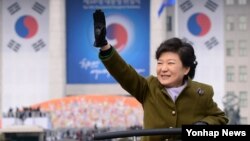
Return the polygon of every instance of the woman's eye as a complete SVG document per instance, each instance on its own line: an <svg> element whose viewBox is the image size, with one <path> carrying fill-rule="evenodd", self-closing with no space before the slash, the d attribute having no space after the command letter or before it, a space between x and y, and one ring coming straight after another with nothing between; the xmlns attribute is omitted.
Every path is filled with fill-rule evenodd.
<svg viewBox="0 0 250 141"><path fill-rule="evenodd" d="M162 62L157 62L157 64L162 64Z"/></svg>

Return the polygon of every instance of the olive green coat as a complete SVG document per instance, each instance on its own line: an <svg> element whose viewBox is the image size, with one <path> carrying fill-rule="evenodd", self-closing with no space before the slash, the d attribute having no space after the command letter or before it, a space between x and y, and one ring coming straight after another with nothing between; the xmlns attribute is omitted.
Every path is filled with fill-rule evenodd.
<svg viewBox="0 0 250 141"><path fill-rule="evenodd" d="M187 85L176 100L174 103L164 87L160 83L156 76L149 76L147 79L141 76L129 65L121 58L115 49L106 56L99 55L103 63L110 73L119 83L126 91L132 95L142 104L144 111L144 129L161 128L180 128L184 124L192 124L198 121L204 121L211 125L220 125L227 124L228 120L225 114L222 110L218 108L217 104L213 100L213 95L214 95L212 87L206 84L201 83L193 81L190 78ZM144 137L143 140L146 141L154 141L163 140L170 137L164 136L153 136L149 137Z"/></svg>

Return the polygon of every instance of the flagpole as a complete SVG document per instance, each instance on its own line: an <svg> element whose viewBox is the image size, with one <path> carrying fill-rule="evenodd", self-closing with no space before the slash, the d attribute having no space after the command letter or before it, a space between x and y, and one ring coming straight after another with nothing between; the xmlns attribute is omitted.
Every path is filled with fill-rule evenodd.
<svg viewBox="0 0 250 141"><path fill-rule="evenodd" d="M175 36L178 37L179 37L179 30L178 25L179 27L178 22L179 22L178 19L178 0L176 0L175 3L174 11L175 25Z"/></svg>

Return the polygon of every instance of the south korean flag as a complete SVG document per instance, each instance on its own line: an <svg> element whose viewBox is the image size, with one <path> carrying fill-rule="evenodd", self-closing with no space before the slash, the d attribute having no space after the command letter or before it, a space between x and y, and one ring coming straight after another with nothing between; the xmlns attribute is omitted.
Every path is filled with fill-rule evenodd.
<svg viewBox="0 0 250 141"><path fill-rule="evenodd" d="M27 105L31 105L37 103L47 100L49 97L49 69L49 53L48 49L49 27L49 0L1 0L1 14L2 36L1 49L2 53L1 64L1 70L2 82L1 93L2 97L1 101L2 107L2 111L7 111L11 107L23 107Z"/></svg>
<svg viewBox="0 0 250 141"><path fill-rule="evenodd" d="M224 36L224 23L223 0L178 0L178 15L177 29L179 37L186 41L190 43L194 46L197 58L198 64L196 71L195 80L197 80L211 84L214 87L217 101L221 101L222 95L218 95L224 93Z"/></svg>
<svg viewBox="0 0 250 141"><path fill-rule="evenodd" d="M48 43L48 29L48 0L41 0L37 1L33 0L3 0L3 10L2 15L3 13L3 46L4 50L10 50L14 52L30 51L37 52L45 49Z"/></svg>

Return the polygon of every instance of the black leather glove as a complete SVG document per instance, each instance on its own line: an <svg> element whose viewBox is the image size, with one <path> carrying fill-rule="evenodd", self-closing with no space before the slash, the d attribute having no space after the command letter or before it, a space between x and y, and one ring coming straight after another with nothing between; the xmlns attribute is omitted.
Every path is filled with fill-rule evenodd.
<svg viewBox="0 0 250 141"><path fill-rule="evenodd" d="M194 123L192 124L194 125L208 125L208 123L203 121L198 121Z"/></svg>
<svg viewBox="0 0 250 141"><path fill-rule="evenodd" d="M94 46L97 47L102 47L106 45L107 45L106 34L106 24L104 12L100 9L98 9L93 13L94 25L94 31L95 39Z"/></svg>

